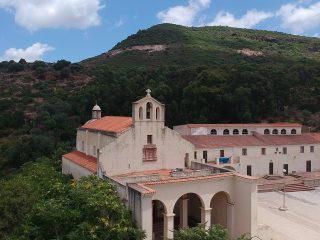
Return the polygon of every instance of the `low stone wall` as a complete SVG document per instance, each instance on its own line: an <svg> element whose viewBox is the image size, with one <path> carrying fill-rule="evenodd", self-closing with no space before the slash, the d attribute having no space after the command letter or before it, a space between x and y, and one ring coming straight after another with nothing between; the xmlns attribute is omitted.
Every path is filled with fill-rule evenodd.
<svg viewBox="0 0 320 240"><path fill-rule="evenodd" d="M183 171L181 172L173 172L171 173L171 177L178 178L190 177L207 176L211 174L211 170L209 169L203 169L199 170L196 170L188 172Z"/></svg>
<svg viewBox="0 0 320 240"><path fill-rule="evenodd" d="M319 187L320 185L320 179L302 179L302 180L304 184L305 185L309 187Z"/></svg>
<svg viewBox="0 0 320 240"><path fill-rule="evenodd" d="M117 180L123 184L131 183L144 182L155 181L159 181L160 179L160 178L159 174L152 174L150 175L132 176L121 177L117 177Z"/></svg>
<svg viewBox="0 0 320 240"><path fill-rule="evenodd" d="M191 162L191 169L196 170L209 170L210 172L210 174L214 174L227 172L231 172L231 170L226 169L210 165L210 164L203 163L192 161Z"/></svg>

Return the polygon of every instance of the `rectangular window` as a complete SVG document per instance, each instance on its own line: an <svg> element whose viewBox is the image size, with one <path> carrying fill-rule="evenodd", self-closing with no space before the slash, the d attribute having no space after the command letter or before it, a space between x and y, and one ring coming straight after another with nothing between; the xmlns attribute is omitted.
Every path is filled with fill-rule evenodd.
<svg viewBox="0 0 320 240"><path fill-rule="evenodd" d="M261 148L261 153L262 155L266 155L266 148Z"/></svg>
<svg viewBox="0 0 320 240"><path fill-rule="evenodd" d="M152 135L147 135L147 144L152 144Z"/></svg>
<svg viewBox="0 0 320 240"><path fill-rule="evenodd" d="M251 165L247 165L247 174L248 176L252 176L252 166Z"/></svg>
<svg viewBox="0 0 320 240"><path fill-rule="evenodd" d="M194 151L194 159L197 159L197 151Z"/></svg>
<svg viewBox="0 0 320 240"><path fill-rule="evenodd" d="M306 161L306 172L311 172L311 160L307 160L309 161Z"/></svg>
<svg viewBox="0 0 320 240"><path fill-rule="evenodd" d="M289 171L288 168L288 164L283 164L283 171L284 169L283 173L284 175L288 175Z"/></svg>
<svg viewBox="0 0 320 240"><path fill-rule="evenodd" d="M310 146L310 152L313 153L314 153L314 146Z"/></svg>
<svg viewBox="0 0 320 240"><path fill-rule="evenodd" d="M207 162L207 151L203 151L203 158L205 161L206 164Z"/></svg>
<svg viewBox="0 0 320 240"><path fill-rule="evenodd" d="M304 146L300 146L300 153L304 153Z"/></svg>
<svg viewBox="0 0 320 240"><path fill-rule="evenodd" d="M283 147L282 154L287 154L287 147Z"/></svg>
<svg viewBox="0 0 320 240"><path fill-rule="evenodd" d="M224 157L224 150L220 150L220 157Z"/></svg>
<svg viewBox="0 0 320 240"><path fill-rule="evenodd" d="M93 154L95 157L96 153L96 146L94 144L93 149Z"/></svg>
<svg viewBox="0 0 320 240"><path fill-rule="evenodd" d="M242 148L242 155L245 156L247 155L247 148Z"/></svg>

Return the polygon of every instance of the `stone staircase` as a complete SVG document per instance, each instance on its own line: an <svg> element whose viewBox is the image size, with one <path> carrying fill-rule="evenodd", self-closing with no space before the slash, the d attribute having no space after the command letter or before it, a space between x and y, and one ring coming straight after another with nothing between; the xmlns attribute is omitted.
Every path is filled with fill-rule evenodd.
<svg viewBox="0 0 320 240"><path fill-rule="evenodd" d="M302 181L297 181L293 183L286 183L284 187L283 184L279 183L262 184L258 185L258 191L259 193L277 191L293 192L304 191L308 191L315 190L315 188L304 185Z"/></svg>
<svg viewBox="0 0 320 240"><path fill-rule="evenodd" d="M283 188L282 186L281 191L290 192L307 191L315 190L315 188L314 187L310 187L305 185L301 182L300 183L286 184Z"/></svg>

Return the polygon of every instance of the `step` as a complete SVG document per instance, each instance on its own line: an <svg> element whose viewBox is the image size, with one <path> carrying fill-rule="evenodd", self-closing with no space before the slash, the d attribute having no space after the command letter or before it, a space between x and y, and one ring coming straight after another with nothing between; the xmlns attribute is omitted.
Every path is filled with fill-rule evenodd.
<svg viewBox="0 0 320 240"><path fill-rule="evenodd" d="M284 191L283 190L286 192L291 192L304 191L308 191L315 190L315 188L306 186L306 185L299 183L297 184L291 184L285 185L285 187L280 190Z"/></svg>

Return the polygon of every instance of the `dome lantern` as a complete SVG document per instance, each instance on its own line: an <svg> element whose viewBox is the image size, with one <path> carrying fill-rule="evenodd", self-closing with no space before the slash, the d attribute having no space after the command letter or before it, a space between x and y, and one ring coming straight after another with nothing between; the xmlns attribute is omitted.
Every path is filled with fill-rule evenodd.
<svg viewBox="0 0 320 240"><path fill-rule="evenodd" d="M92 119L100 119L101 117L101 109L97 104L96 102L96 105L93 107L92 112Z"/></svg>

